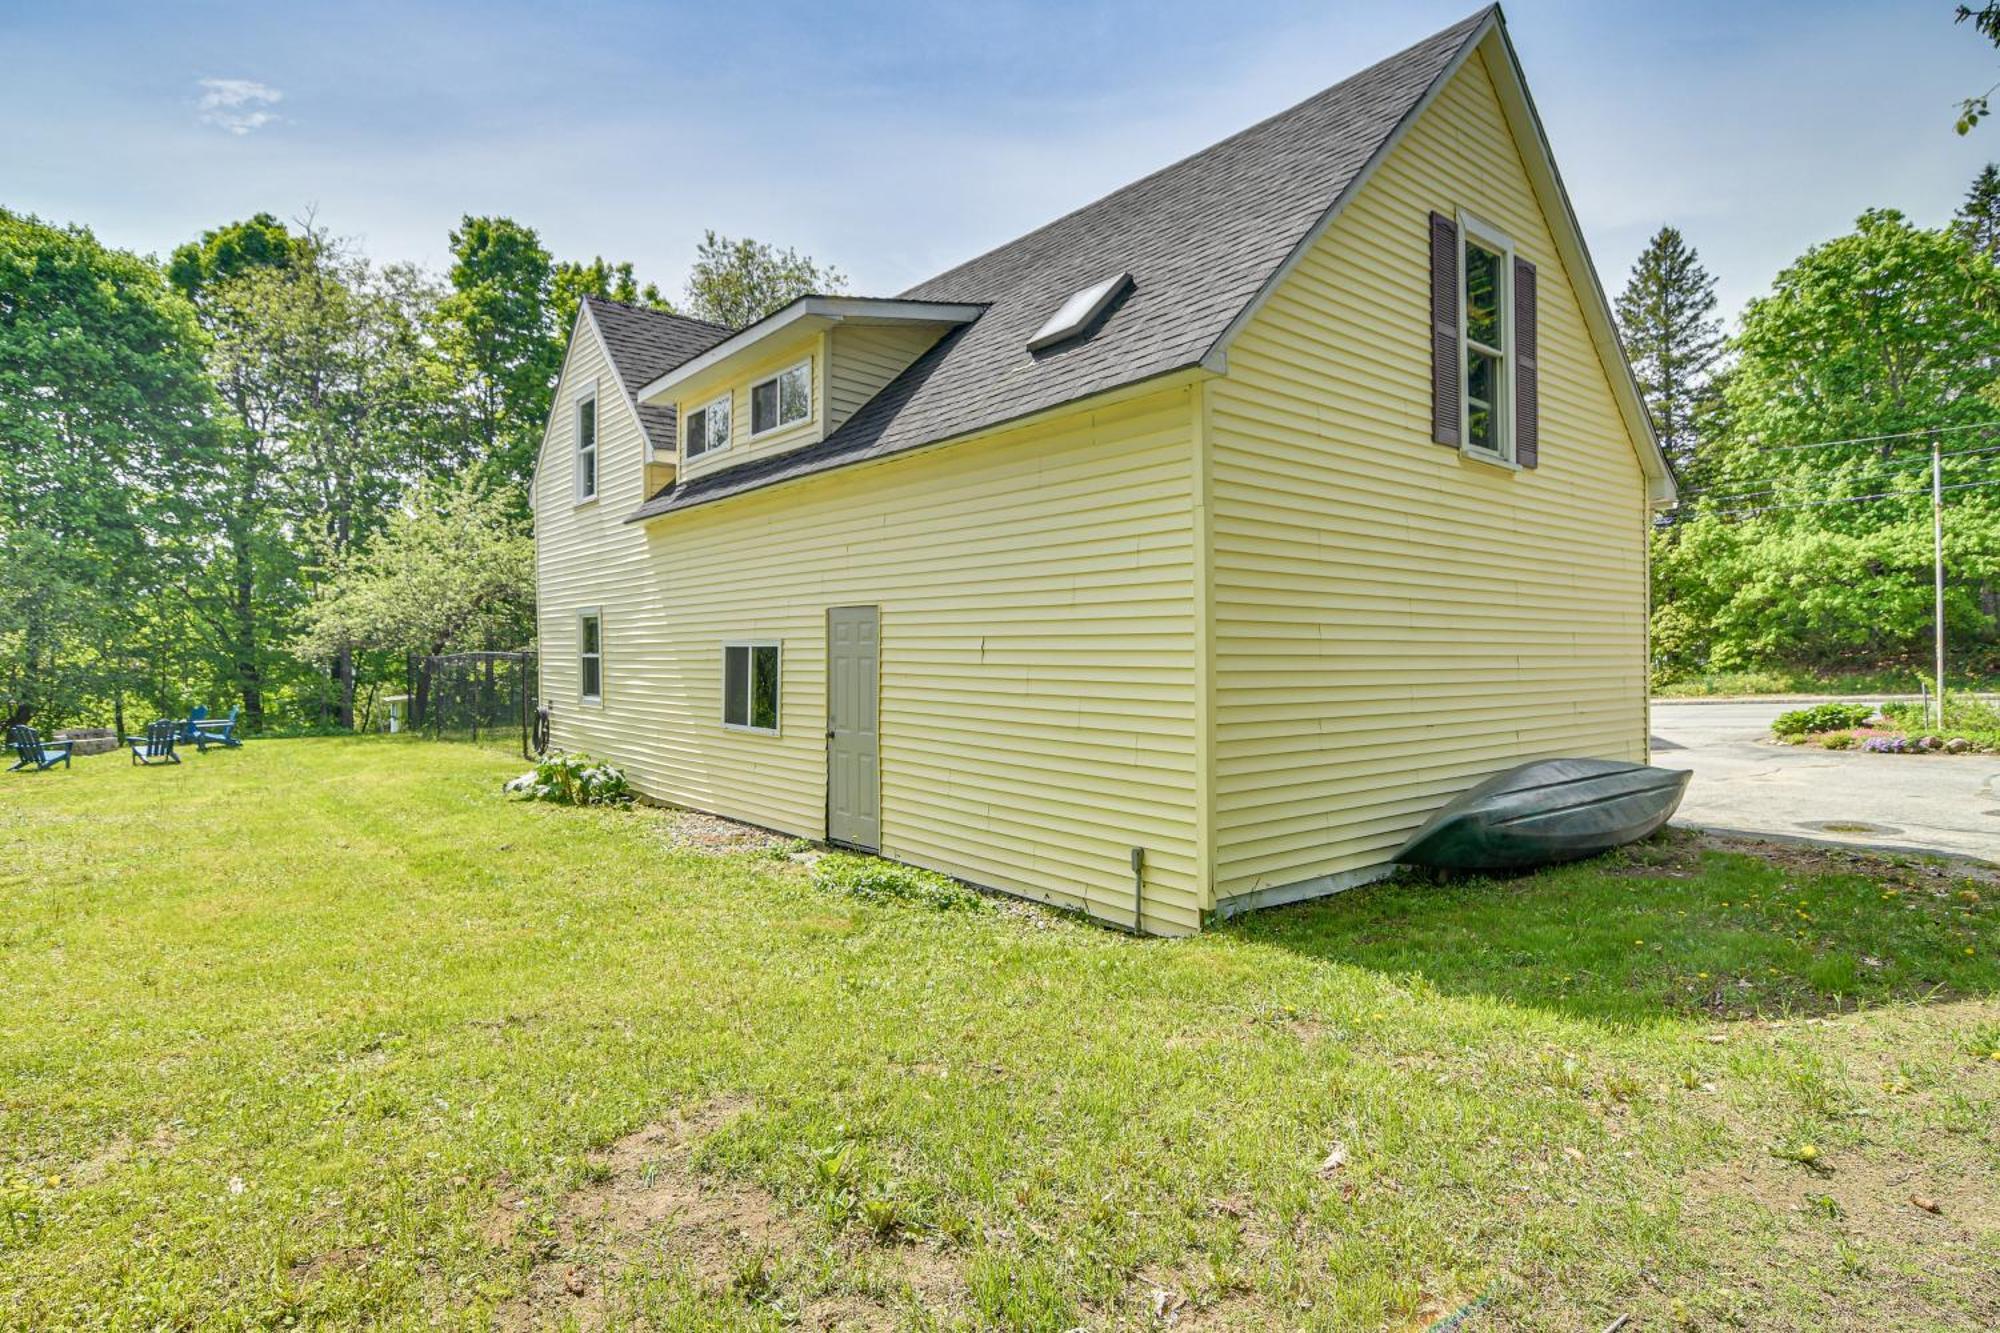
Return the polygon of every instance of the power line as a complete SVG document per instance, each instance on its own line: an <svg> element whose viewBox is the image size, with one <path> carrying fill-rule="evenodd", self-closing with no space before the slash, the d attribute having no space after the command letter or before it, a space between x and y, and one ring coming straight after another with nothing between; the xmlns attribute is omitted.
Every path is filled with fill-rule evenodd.
<svg viewBox="0 0 2000 1333"><path fill-rule="evenodd" d="M1801 479L1792 475L1747 479L1731 482L1718 482L1706 487L1684 488L1679 492L1682 496L1709 496L1711 500L1745 498L1778 493L1784 486L1775 486L1765 490L1733 491L1717 495L1710 494L1722 487L1734 485L1754 485L1764 482L1793 482ZM1886 470L1903 469L1918 465L1929 466L1929 454L1912 454L1898 459L1870 462L1864 470ZM1943 459L2000 453L2000 444L1944 452L1939 456Z"/></svg>
<svg viewBox="0 0 2000 1333"><path fill-rule="evenodd" d="M1968 430L2000 430L2000 422L1981 422L1956 425L1926 427L1902 432L1798 444L1761 446L1755 452L1785 452L1877 442L1918 437Z"/></svg>
<svg viewBox="0 0 2000 1333"><path fill-rule="evenodd" d="M1929 488L1886 491L1868 495L1839 497L1745 508L1717 510L1684 510L1678 507L1663 517L1676 522L1695 517L1740 518L1775 512L1890 499L1923 498L1929 494ZM1950 484L1940 488L1946 492L2000 485L2000 477L1983 480Z"/></svg>

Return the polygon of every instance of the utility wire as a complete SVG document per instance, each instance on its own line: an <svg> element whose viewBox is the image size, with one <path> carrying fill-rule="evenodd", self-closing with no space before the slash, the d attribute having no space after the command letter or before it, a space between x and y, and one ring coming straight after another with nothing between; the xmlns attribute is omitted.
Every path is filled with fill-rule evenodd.
<svg viewBox="0 0 2000 1333"><path fill-rule="evenodd" d="M1729 491L1719 495L1711 494L1725 486L1757 485L1766 482L1786 483L1812 479L1790 475L1748 479L1732 482L1718 482L1705 487L1683 488L1679 493L1684 497L1707 496L1712 500L1746 498L1777 493L1785 487L1781 485L1762 490ZM1924 453L1907 455L1898 459L1872 462L1865 467L1864 471L1905 469L1920 465L1928 467L1931 455ZM1942 452L1939 457L1945 460L1962 457L2000 453L2000 444Z"/></svg>
<svg viewBox="0 0 2000 1333"><path fill-rule="evenodd" d="M1681 521L1687 518L1706 516L1722 518L1750 517L1773 512L1900 498L1924 498L1930 494L1930 487L1916 489L1903 489L1858 496L1836 497L1739 509L1682 511L1679 507L1663 516L1670 521ZM2000 485L2000 477L1984 480L1954 483L1940 488L1946 492Z"/></svg>
<svg viewBox="0 0 2000 1333"><path fill-rule="evenodd" d="M1798 444L1760 446L1755 452L1787 452L1929 436L1968 430L1989 430L2000 431L2000 422L1980 422L1965 424L1927 427L1901 432Z"/></svg>

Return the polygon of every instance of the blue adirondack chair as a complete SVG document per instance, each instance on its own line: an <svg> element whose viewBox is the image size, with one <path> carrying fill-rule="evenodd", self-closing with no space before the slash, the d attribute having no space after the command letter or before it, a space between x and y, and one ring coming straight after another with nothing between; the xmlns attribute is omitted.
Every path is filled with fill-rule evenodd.
<svg viewBox="0 0 2000 1333"><path fill-rule="evenodd" d="M178 764L182 762L175 750L182 725L167 719L148 724L144 736L127 736L126 741L131 748L133 764L149 765L160 763Z"/></svg>
<svg viewBox="0 0 2000 1333"><path fill-rule="evenodd" d="M9 729L8 743L16 752L17 760L8 771L19 771L32 765L36 771L44 771L59 763L68 768L71 761L72 742L43 742L35 730L25 725L16 725Z"/></svg>
<svg viewBox="0 0 2000 1333"><path fill-rule="evenodd" d="M207 708L202 705L196 705L190 711L186 719L179 723L178 741L185 743L198 743L200 725L207 716Z"/></svg>
<svg viewBox="0 0 2000 1333"><path fill-rule="evenodd" d="M240 708L232 707L224 720L209 720L191 719L198 751L204 753L209 744L217 744L226 748L240 748L242 741L236 732Z"/></svg>

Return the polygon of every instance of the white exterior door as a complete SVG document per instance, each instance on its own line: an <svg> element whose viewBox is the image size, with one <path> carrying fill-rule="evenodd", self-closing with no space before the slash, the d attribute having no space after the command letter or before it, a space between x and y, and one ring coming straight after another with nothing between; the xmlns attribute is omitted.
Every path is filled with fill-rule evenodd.
<svg viewBox="0 0 2000 1333"><path fill-rule="evenodd" d="M828 840L868 851L880 850L879 772L879 618L876 606L830 608L828 614Z"/></svg>

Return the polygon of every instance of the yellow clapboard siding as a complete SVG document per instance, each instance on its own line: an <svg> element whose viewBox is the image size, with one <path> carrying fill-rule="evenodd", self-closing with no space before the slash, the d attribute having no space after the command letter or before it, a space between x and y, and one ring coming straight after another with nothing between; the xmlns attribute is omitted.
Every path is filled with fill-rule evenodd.
<svg viewBox="0 0 2000 1333"><path fill-rule="evenodd" d="M1644 483L1631 441L1482 61L1477 55L1457 74L1237 339L1225 378L1208 386L1208 520L1212 548L1214 894L1219 898L1376 865L1441 802L1486 774L1526 758L1561 753L1645 757ZM1428 213L1463 209L1501 227L1539 271L1540 468L1518 473L1480 465L1430 441Z"/></svg>
<svg viewBox="0 0 2000 1333"><path fill-rule="evenodd" d="M1147 848L1147 928L1175 932L1197 928L1204 889L1193 846L1195 601L1189 486L1194 465L1185 386L930 451L828 474L639 524L611 527L547 501L562 484L563 419L552 426L540 523L543 678L556 742L616 761L646 795L814 838L825 835L825 614L830 606L880 607L881 798L883 854L1128 923L1132 910L1131 846ZM780 734L747 734L720 727L721 645L740 638L782 642ZM576 700L574 608L603 607L605 701L598 709ZM608 509L620 519L639 503L636 478L623 509L609 503L637 430L608 411L600 430ZM579 338L572 362L595 364Z"/></svg>
<svg viewBox="0 0 2000 1333"><path fill-rule="evenodd" d="M871 325L845 323L832 328L828 393L828 430L830 434L941 337L949 326L938 324Z"/></svg>

